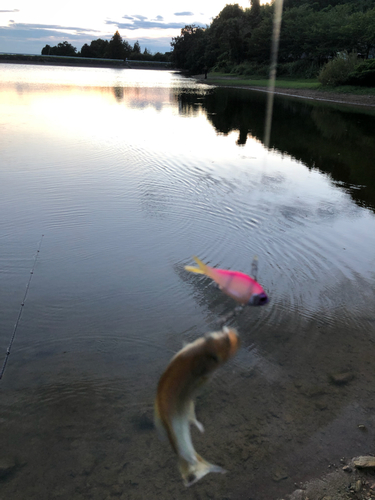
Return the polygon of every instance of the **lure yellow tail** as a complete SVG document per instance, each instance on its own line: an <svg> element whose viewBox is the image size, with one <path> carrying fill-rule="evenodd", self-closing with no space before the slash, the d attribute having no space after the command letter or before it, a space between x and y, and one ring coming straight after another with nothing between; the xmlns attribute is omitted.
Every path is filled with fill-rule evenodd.
<svg viewBox="0 0 375 500"><path fill-rule="evenodd" d="M185 266L185 270L196 273L201 274L207 274L207 266L199 259L195 256L193 256L194 261L195 260L199 267L198 268L191 266Z"/></svg>

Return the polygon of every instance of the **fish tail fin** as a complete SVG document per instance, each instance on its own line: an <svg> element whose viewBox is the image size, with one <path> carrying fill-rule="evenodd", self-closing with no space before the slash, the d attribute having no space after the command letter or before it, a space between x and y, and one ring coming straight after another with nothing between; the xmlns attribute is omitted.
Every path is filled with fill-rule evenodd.
<svg viewBox="0 0 375 500"><path fill-rule="evenodd" d="M191 266L185 266L185 270L196 273L201 274L207 274L207 265L205 264L199 259L195 256L193 256L194 261L195 260L199 267L198 268Z"/></svg>
<svg viewBox="0 0 375 500"><path fill-rule="evenodd" d="M210 463L205 460L200 456L196 454L194 463L190 463L180 456L179 461L179 468L183 479L184 485L188 487L192 485L202 478L207 474L211 472L221 473L223 474L227 472L226 470L219 466Z"/></svg>

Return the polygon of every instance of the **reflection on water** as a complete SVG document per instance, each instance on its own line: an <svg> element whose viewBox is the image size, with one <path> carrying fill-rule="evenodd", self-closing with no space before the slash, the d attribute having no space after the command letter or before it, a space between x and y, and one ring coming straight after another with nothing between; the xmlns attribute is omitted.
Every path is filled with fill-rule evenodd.
<svg viewBox="0 0 375 500"><path fill-rule="evenodd" d="M0 352L5 353L41 234L46 234L6 372L1 382L1 462L6 464L0 480L3 498L129 498L253 498L259 500L282 497L304 478L326 471L328 462L373 451L375 310L374 306L375 222L373 115L287 99L276 99L270 151L262 147L265 101L261 94L205 86L168 71L130 70L2 65L0 84L0 241ZM210 265L250 272L254 254L259 256L258 278L272 300L265 308L247 310L232 321L241 334L242 348L234 360L220 370L198 398L196 413L207 429L204 435L193 434L194 445L203 456L229 470L228 475L204 479L192 489L184 490L170 448L158 440L152 425L152 406L158 378L175 352L185 343L218 326L219 317L233 309L233 302L210 285L210 280L183 271L194 253ZM336 384L335 375L347 374L347 384ZM367 434L358 430L358 424L366 424Z"/></svg>
<svg viewBox="0 0 375 500"><path fill-rule="evenodd" d="M272 127L271 148L291 156L311 169L316 168L331 175L334 180L345 186L359 205L375 207L375 168L373 160L375 156L375 115L360 113L356 109L351 111L309 102L301 102L276 96L274 106L274 114ZM264 123L265 93L252 93L246 90L218 88L206 95L202 104L207 113L208 118L218 133L228 134L233 131L238 132L237 145L244 145L250 137L263 141ZM179 94L180 110L189 115L197 111L196 96L189 93Z"/></svg>

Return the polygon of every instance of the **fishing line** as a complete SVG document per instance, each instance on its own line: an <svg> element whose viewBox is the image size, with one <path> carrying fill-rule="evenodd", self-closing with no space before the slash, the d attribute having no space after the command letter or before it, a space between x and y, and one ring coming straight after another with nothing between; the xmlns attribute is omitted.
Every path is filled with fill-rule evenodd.
<svg viewBox="0 0 375 500"><path fill-rule="evenodd" d="M10 341L9 345L6 352L2 368L0 372L0 381L4 374L13 343L21 316L22 316L23 307L25 304L26 299L30 285L40 251L41 246L44 235L42 235L34 260L33 266L30 272L29 279L27 283L24 296L20 306L19 314L18 315Z"/></svg>

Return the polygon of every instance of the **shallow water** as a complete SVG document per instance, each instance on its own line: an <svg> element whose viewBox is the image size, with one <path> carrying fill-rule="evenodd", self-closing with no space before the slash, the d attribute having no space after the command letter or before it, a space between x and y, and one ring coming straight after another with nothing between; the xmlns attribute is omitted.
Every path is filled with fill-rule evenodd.
<svg viewBox="0 0 375 500"><path fill-rule="evenodd" d="M6 353L42 233L44 238L4 377L0 382L1 461L9 466L0 478L0 495L12 499L201 498L275 499L293 491L297 482L326 471L329 464L363 453L374 453L375 257L375 116L348 108L276 98L270 150L263 148L265 96L247 91L209 87L168 71L27 66L2 64L0 76L0 304L0 352ZM259 279L272 300L266 307L246 310L231 323L239 329L243 346L235 359L219 371L197 399L197 414L207 430L203 436L192 431L196 449L207 459L226 468L229 474L208 476L188 491L183 487L171 448L158 440L152 424L152 408L157 381L172 355L186 342L218 327L219 317L230 312L234 304L203 277L186 273L183 268L195 254L213 266L250 272L253 255L259 255ZM339 385L331 376L346 373L347 382Z"/></svg>

